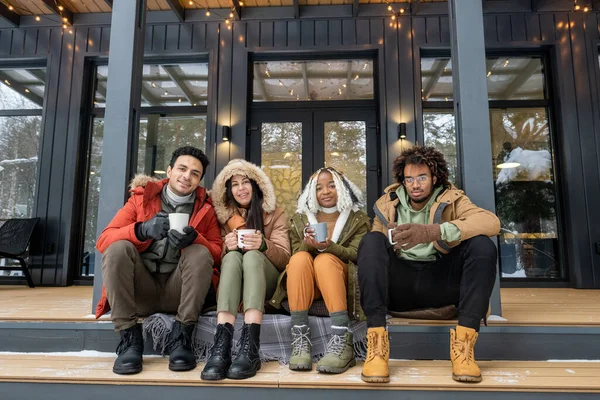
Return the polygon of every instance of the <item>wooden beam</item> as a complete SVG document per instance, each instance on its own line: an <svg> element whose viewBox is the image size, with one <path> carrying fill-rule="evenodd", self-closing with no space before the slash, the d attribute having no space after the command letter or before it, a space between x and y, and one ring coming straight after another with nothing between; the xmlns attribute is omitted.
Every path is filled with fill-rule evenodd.
<svg viewBox="0 0 600 400"><path fill-rule="evenodd" d="M28 99L36 104L41 107L43 107L43 98L32 92L28 90L25 86L18 82L13 81L11 77L7 74L1 71L0 72L0 83L8 87L17 92L22 96Z"/></svg>
<svg viewBox="0 0 600 400"><path fill-rule="evenodd" d="M427 100L431 93L435 85L439 79L442 75L450 59L440 59L436 61L437 65L433 72L433 74L430 78L426 86L423 90L422 96L424 100Z"/></svg>
<svg viewBox="0 0 600 400"><path fill-rule="evenodd" d="M0 18L1 18L6 21L11 25L15 27L18 27L20 23L20 16L13 10L9 10L9 9L5 4L0 2Z"/></svg>
<svg viewBox="0 0 600 400"><path fill-rule="evenodd" d="M302 65L302 74L303 78L304 88L306 95L307 100L310 100L309 86L308 77L307 67L306 62L303 62Z"/></svg>
<svg viewBox="0 0 600 400"><path fill-rule="evenodd" d="M293 7L294 15L294 19L298 19L300 16L299 4L299 0L293 0Z"/></svg>
<svg viewBox="0 0 600 400"><path fill-rule="evenodd" d="M171 9L175 14L180 22L184 22L185 18L185 10L183 6L181 4L179 0L165 0Z"/></svg>
<svg viewBox="0 0 600 400"><path fill-rule="evenodd" d="M254 77L258 82L259 90L264 101L269 101L269 98L266 89L264 81L264 78L261 76L258 65L257 63L254 63Z"/></svg>
<svg viewBox="0 0 600 400"><path fill-rule="evenodd" d="M523 69L519 71L516 77L508 86L501 96L501 99L507 100L520 88L525 84L530 77L541 69L541 64L539 60L535 58L530 60L528 64Z"/></svg>
<svg viewBox="0 0 600 400"><path fill-rule="evenodd" d="M232 11L234 15L233 19L236 20L240 20L241 18L241 7L239 1L240 0L232 0Z"/></svg>
<svg viewBox="0 0 600 400"><path fill-rule="evenodd" d="M353 17L357 17L358 15L359 10L359 6L360 0L354 0L353 4L352 13Z"/></svg>
<svg viewBox="0 0 600 400"><path fill-rule="evenodd" d="M42 0L43 2L53 13L61 18L61 24L65 23L69 25L73 25L73 16L72 12L67 9L62 1L58 0Z"/></svg>
<svg viewBox="0 0 600 400"><path fill-rule="evenodd" d="M169 76L174 83L180 88L191 105L198 103L193 93L189 88L186 83L177 72L176 67L163 65L163 68Z"/></svg>

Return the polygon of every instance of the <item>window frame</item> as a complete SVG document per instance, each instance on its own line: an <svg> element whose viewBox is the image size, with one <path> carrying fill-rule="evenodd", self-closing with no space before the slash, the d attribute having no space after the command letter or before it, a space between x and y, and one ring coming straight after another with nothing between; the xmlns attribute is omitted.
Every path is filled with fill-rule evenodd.
<svg viewBox="0 0 600 400"><path fill-rule="evenodd" d="M558 136L562 134L557 121L556 101L553 88L554 78L552 71L552 63L549 50L544 48L529 49L518 48L514 49L486 49L486 60L491 57L538 57L542 60L544 91L544 99L530 100L488 100L491 119L491 110L500 110L512 108L530 109L539 108L545 108L548 120L550 147L552 151L552 168L554 180L555 193L558 253L555 258L562 268L564 276L560 279L546 278L503 278L500 273L501 281L505 287L531 287L533 283L535 286L558 287L568 287L572 274L567 263L566 253L567 249L565 238L565 212L562 202L563 194L561 188L562 179L559 158L560 154L558 150ZM424 101L421 96L422 81L421 68L418 68L418 81L415 87L415 95L421 116L418 121L417 142L425 143L424 139L423 114L429 111L445 111L455 113L454 100L444 101ZM419 61L425 58L451 58L449 49L433 49L421 48ZM460 172L463 168L462 161L459 156L457 163L459 172L457 185L461 184ZM458 132L455 132L458 145Z"/></svg>

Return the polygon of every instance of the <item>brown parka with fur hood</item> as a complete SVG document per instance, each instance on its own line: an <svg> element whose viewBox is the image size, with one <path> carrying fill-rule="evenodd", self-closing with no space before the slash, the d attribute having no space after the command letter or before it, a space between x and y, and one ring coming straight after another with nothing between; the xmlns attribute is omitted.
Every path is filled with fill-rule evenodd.
<svg viewBox="0 0 600 400"><path fill-rule="evenodd" d="M223 239L231 230L227 223L229 219L235 215L241 215L235 204L226 204L226 182L235 175L245 176L255 181L263 194L263 200L262 204L264 228L263 234L266 245L265 255L279 271L284 270L289 260L291 253L290 247L288 219L283 209L277 207L274 187L266 174L257 166L247 161L240 159L232 159L218 175L215 180L210 194L217 217L221 227L221 235Z"/></svg>

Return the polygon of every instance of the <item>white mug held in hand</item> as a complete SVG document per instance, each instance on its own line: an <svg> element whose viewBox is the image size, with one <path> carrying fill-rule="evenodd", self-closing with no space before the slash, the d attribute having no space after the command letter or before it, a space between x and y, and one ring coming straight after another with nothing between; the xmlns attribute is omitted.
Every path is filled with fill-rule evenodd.
<svg viewBox="0 0 600 400"><path fill-rule="evenodd" d="M319 223L313 224L310 224L308 227L304 228L304 234L306 237L307 233L306 231L308 228L313 229L315 235L314 237L316 241L322 243L323 241L324 243L327 238L327 223L323 222Z"/></svg>
<svg viewBox="0 0 600 400"><path fill-rule="evenodd" d="M170 229L173 229L181 233L184 233L182 229L188 226L189 218L189 214L185 213L170 213L169 216L169 221Z"/></svg>
<svg viewBox="0 0 600 400"><path fill-rule="evenodd" d="M388 229L388 238L391 245L394 245L398 243L396 242L394 242L392 237L394 232L395 228L390 228L392 229Z"/></svg>
<svg viewBox="0 0 600 400"><path fill-rule="evenodd" d="M242 249L243 248L245 247L243 240L244 235L249 234L255 234L257 230L253 229L242 229L238 230L235 230L237 236L238 242L238 248Z"/></svg>

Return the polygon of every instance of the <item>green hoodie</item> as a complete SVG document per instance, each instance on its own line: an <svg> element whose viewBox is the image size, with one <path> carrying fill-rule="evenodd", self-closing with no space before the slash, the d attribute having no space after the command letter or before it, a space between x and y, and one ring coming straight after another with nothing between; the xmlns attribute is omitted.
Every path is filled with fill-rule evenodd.
<svg viewBox="0 0 600 400"><path fill-rule="evenodd" d="M431 208L437 197L443 189L441 186L435 189L429 200L423 209L416 211L410 206L408 195L405 190L402 184L396 191L399 201L397 208L398 216L397 225L410 223L417 224L429 224L429 213ZM410 249L396 251L400 258L415 261L434 261L438 252L435 248L433 242L427 243L419 244ZM459 241L461 237L460 231L453 223L445 222L440 225L441 231L441 239L447 242Z"/></svg>

